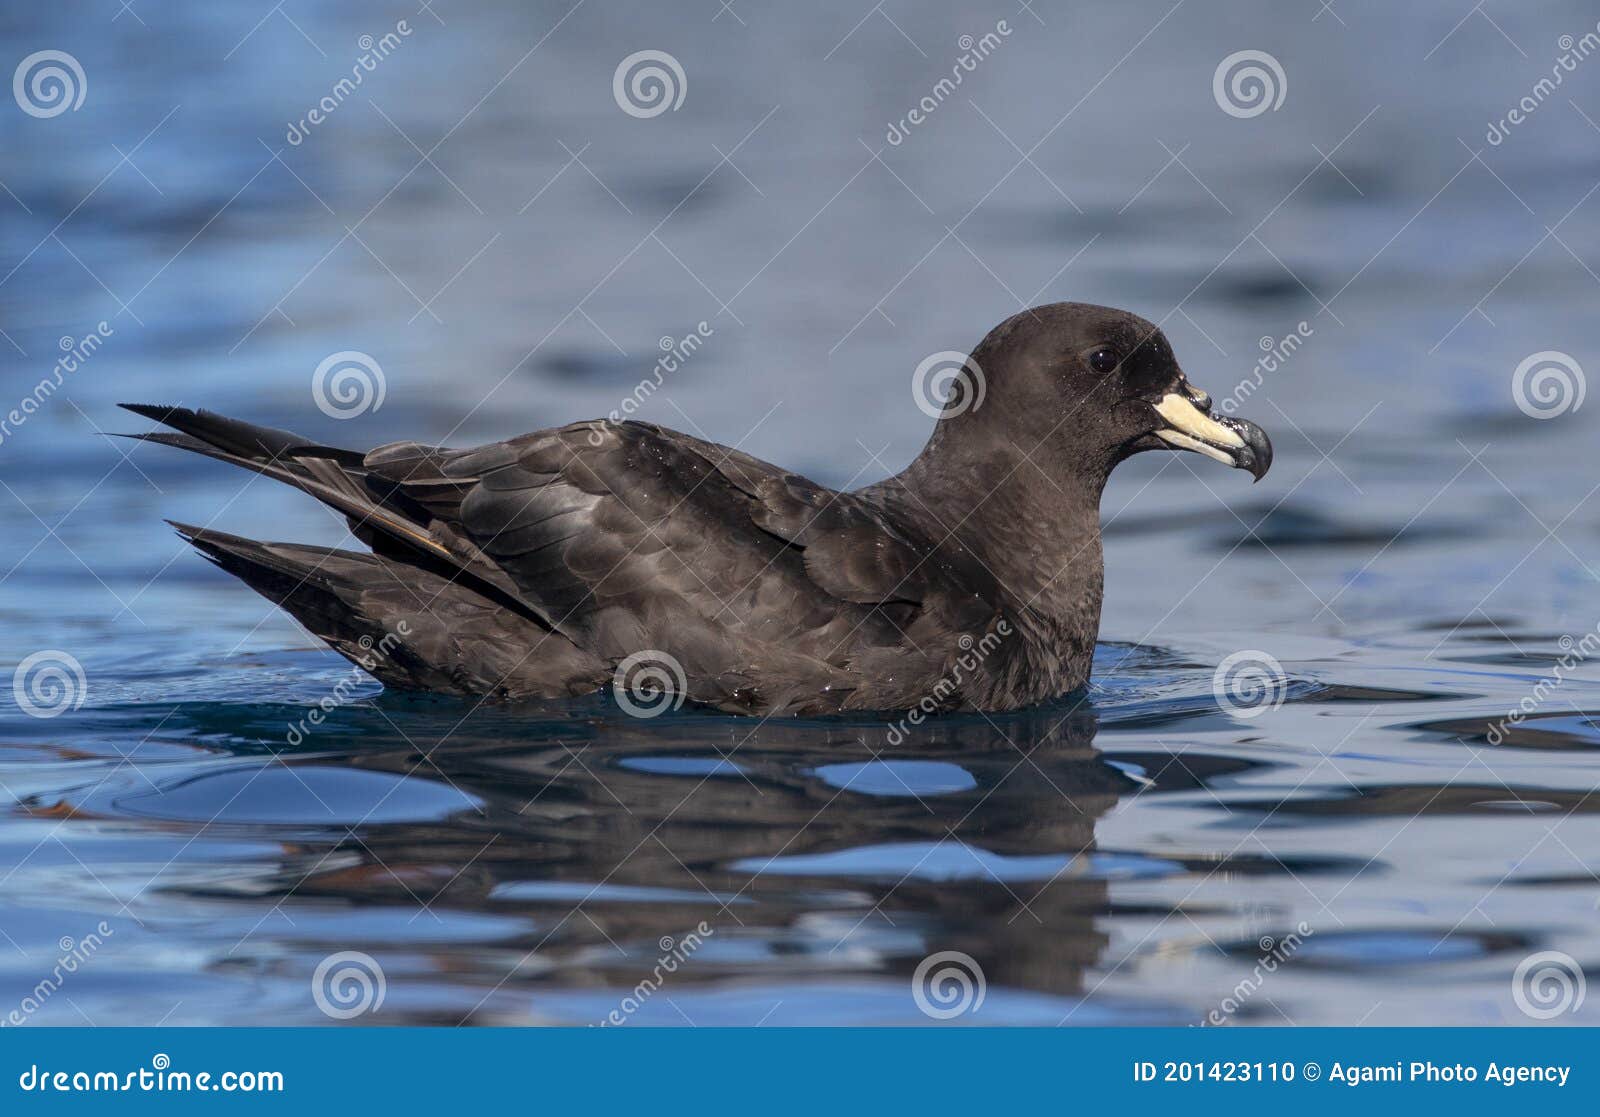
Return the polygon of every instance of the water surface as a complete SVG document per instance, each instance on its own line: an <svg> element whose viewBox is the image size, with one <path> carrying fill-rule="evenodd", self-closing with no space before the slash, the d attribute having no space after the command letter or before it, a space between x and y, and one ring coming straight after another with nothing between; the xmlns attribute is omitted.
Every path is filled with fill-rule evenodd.
<svg viewBox="0 0 1600 1117"><path fill-rule="evenodd" d="M86 957L23 1018L34 1025L342 1022L313 988L354 951L381 970L383 993L348 1023L689 1024L936 1023L912 992L926 958L958 951L983 973L984 995L952 1024L1528 1024L1514 975L1525 958L1553 950L1593 970L1600 889L1600 674L1582 650L1598 622L1593 404L1537 420L1516 405L1512 370L1545 350L1599 365L1600 64L1588 59L1497 145L1485 136L1595 21L1592 6L1284 5L941 4L683 7L590 0L584 4L242 5L88 13L35 5L0 22L8 57L69 50L88 75L84 106L51 118L1 112L0 347L10 396L30 393L69 340L108 324L106 344L0 446L0 612L8 672L36 652L63 651L83 666L85 686L56 718L0 713L0 1016L28 1004L65 952ZM340 544L343 523L296 494L157 447L110 443L99 432L143 428L113 405L126 399L212 407L357 448L404 436L463 445L620 409L670 340L706 327L704 344L644 400L640 414L851 487L899 469L928 434L908 384L928 353L965 348L1020 305L1071 297L1125 306L1162 322L1191 378L1272 431L1278 464L1260 486L1193 456L1145 457L1120 469L1106 498L1107 604L1090 692L1024 714L937 719L896 743L884 721L758 722L690 712L631 719L609 699L508 708L384 695L262 601L186 549L163 516L268 538ZM612 100L616 64L642 48L674 54L688 80L680 109L639 120ZM320 361L347 349L369 354L385 373L383 406L340 422L316 408L310 382ZM1212 99L1217 62L1243 48L1270 51L1287 75L1280 108L1239 120ZM885 137L976 37L1005 19L1015 32L899 144ZM413 33L298 144L284 134L399 19ZM1259 706L1219 701L1215 669L1238 652L1283 668ZM1291 333L1304 343L1257 384L1256 360ZM311 732L291 732L334 693L347 697ZM1592 1023L1592 1001L1550 1020Z"/></svg>

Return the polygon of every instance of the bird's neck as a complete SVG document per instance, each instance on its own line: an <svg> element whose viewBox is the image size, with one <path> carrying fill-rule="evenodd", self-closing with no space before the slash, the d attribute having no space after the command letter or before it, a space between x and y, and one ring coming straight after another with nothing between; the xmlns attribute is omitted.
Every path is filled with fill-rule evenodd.
<svg viewBox="0 0 1600 1117"><path fill-rule="evenodd" d="M966 453L956 440L939 438L938 432L925 450L903 473L885 483L903 509L919 523L940 551L975 559L993 580L996 603L1025 627L1037 627L1040 640L1057 647L1063 656L1088 661L1097 634L1103 589L1103 562L1099 526L1099 503L1110 467L1064 470L1040 462L1009 441L986 441L981 455Z"/></svg>

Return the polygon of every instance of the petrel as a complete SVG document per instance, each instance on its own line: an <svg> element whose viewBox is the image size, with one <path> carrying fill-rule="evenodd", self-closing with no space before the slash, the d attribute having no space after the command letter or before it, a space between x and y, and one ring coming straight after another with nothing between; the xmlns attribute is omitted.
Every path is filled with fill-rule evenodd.
<svg viewBox="0 0 1600 1117"><path fill-rule="evenodd" d="M1253 423L1213 414L1210 396L1190 384L1160 329L1132 313L1099 306L1064 302L1022 311L993 328L965 361L924 450L899 474L857 490L837 491L742 452L646 422L592 420L460 450L400 441L363 452L325 446L291 433L182 407L122 405L179 432L134 436L226 461L295 486L343 514L366 552L263 541L174 523L193 545L391 688L507 700L577 696L601 689L642 664L654 695L744 715L823 715L854 711L1011 710L1067 694L1086 684L1098 631L1104 578L1098 503L1116 464L1141 451L1190 450L1262 477L1273 459L1269 438Z"/></svg>

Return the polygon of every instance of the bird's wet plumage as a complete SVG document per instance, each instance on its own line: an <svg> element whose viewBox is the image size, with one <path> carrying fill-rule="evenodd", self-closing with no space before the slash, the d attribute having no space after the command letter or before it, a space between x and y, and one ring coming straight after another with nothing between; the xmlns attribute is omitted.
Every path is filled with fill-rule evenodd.
<svg viewBox="0 0 1600 1117"><path fill-rule="evenodd" d="M296 486L342 512L369 553L252 540L179 524L192 544L389 686L504 699L576 695L607 685L623 662L653 656L689 701L735 712L824 714L851 710L1010 709L1068 693L1086 682L1099 622L1102 574L1097 505L1115 464L1142 449L1191 449L1263 475L1271 446L1255 426L1209 414L1210 399L1187 383L1159 329L1129 313L1081 304L1055 304L1019 314L997 326L973 352L966 375L984 378L983 403L946 410L922 454L901 474L854 492L838 492L738 451L644 422L587 421L465 450L396 442L361 454L201 411L140 405L129 408L181 433L140 436L244 466Z"/></svg>

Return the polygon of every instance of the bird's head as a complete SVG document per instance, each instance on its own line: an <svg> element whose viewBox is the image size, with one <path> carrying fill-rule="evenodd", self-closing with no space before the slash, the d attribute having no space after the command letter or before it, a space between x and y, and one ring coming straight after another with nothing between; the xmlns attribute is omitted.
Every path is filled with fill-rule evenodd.
<svg viewBox="0 0 1600 1117"><path fill-rule="evenodd" d="M1258 481L1272 464L1272 446L1265 432L1253 423L1213 413L1211 396L1189 382L1159 327L1127 311L1081 303L1056 303L1021 312L991 330L957 374L967 380L950 398L941 419L942 435L972 446L1007 442L1048 473L1104 475L1118 462L1146 450L1185 450L1247 471Z"/></svg>

